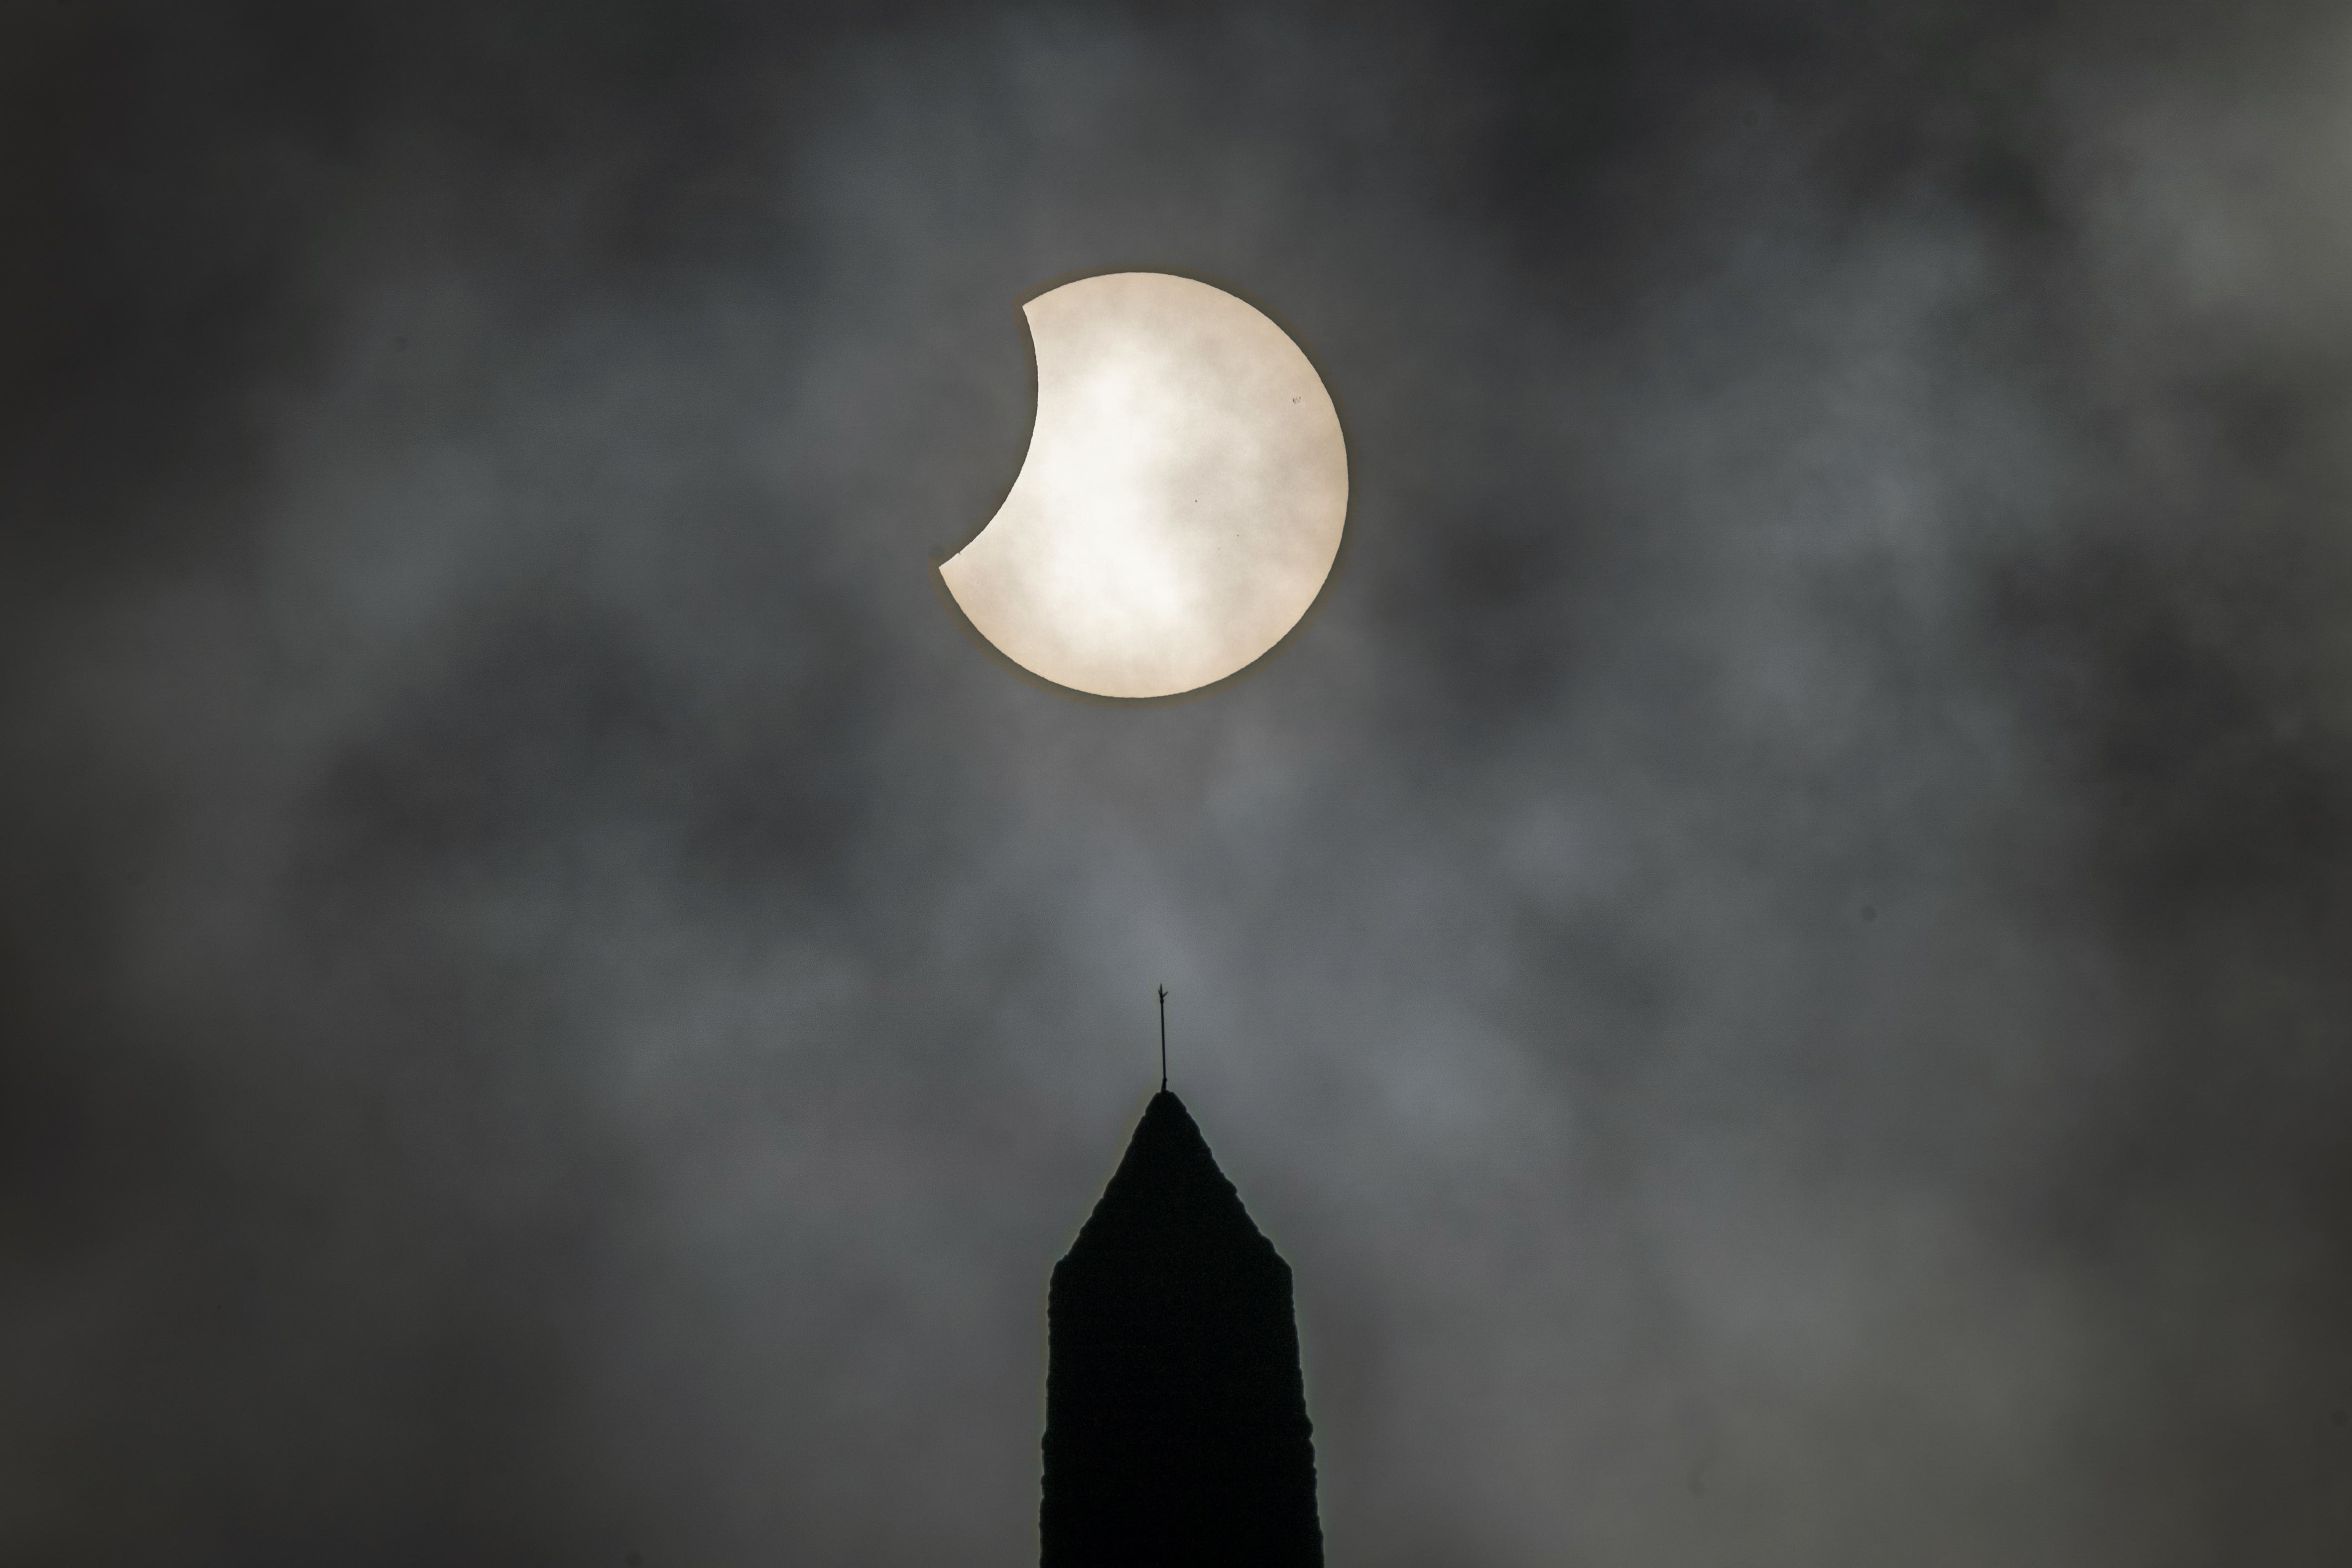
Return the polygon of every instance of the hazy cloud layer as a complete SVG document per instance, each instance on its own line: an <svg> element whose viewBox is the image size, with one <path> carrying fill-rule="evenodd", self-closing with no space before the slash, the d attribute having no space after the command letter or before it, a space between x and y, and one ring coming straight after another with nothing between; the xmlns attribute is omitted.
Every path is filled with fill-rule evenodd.
<svg viewBox="0 0 2352 1568"><path fill-rule="evenodd" d="M1709 6L1405 8L75 5L16 7L0 32L0 1559L28 1563L1020 1563L1034 1555L1045 1282L1152 1086L1151 986L1169 984L1176 1086L1296 1271L1334 1564L2322 1564L2352 1535L2347 894L2352 894L2352 32L2325 8ZM1279 313L1324 368L1349 433L1353 506L1343 577L1311 633L1255 679L1197 704L1105 709L1033 690L965 643L926 574L1002 497L1030 417L1016 301L1062 274L1141 264L1231 279Z"/></svg>

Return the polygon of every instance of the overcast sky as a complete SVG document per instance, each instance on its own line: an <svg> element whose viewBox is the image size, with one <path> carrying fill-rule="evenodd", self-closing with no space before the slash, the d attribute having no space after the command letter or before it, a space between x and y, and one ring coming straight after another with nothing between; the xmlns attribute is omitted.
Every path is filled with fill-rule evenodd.
<svg viewBox="0 0 2352 1568"><path fill-rule="evenodd" d="M15 1L0 39L0 1561L49 1565L1016 1564L1034 1560L1045 1285L1155 1082L1152 987L1166 982L1175 1087L1295 1273L1333 1568L2296 1568L2336 1562L2352 1515L2352 21L2325 4L1076 6ZM1064 274L1139 265L1222 277L1281 317L1327 373L1351 448L1349 544L1320 619L1259 674L1197 703L1089 706L1019 682L964 640L929 580L1018 469L1032 409L1018 300Z"/></svg>

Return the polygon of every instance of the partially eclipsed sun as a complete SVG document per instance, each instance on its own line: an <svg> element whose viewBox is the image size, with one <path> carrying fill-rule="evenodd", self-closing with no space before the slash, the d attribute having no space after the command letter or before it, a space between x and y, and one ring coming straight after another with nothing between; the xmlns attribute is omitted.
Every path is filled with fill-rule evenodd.
<svg viewBox="0 0 2352 1568"><path fill-rule="evenodd" d="M1101 697L1151 698L1193 691L1243 670L1275 647L1314 603L1339 552L1348 506L1345 442L1330 396L1304 352L1265 316L1232 295L1189 278L1158 273L1116 273L1083 278L1037 297L1024 306L1038 371L1034 426L1024 466L994 518L939 571L971 626L1014 663L1048 682Z"/></svg>

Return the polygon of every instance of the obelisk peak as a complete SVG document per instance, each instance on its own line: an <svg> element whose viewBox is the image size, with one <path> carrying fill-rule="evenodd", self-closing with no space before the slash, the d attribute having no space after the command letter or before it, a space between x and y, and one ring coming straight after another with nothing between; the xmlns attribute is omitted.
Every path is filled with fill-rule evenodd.
<svg viewBox="0 0 2352 1568"><path fill-rule="evenodd" d="M1121 1161L1068 1254L1054 1270L1048 1301L1049 1365L1041 1534L1044 1568L1320 1568L1310 1423L1305 1410L1288 1267L1255 1225L1181 1101L1163 1089L1149 1101Z"/></svg>

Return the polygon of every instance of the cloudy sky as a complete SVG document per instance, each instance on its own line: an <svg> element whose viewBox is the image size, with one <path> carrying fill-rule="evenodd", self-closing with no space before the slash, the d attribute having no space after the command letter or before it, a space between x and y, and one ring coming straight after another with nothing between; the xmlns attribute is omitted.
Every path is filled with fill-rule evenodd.
<svg viewBox="0 0 2352 1568"><path fill-rule="evenodd" d="M1644 3L1303 6L13 2L0 32L0 1558L13 1564L1013 1564L1034 1560L1045 1286L1154 1083L1153 985L1167 983L1176 1085L1296 1276L1334 1568L2147 1568L2330 1563L2352 1531L2352 21L2328 5ZM1032 410L1018 300L1063 274L1141 265L1228 278L1289 324L1328 374L1352 450L1350 543L1321 618L1262 674L1201 702L1087 706L1017 682L964 641L929 581L1018 468Z"/></svg>

